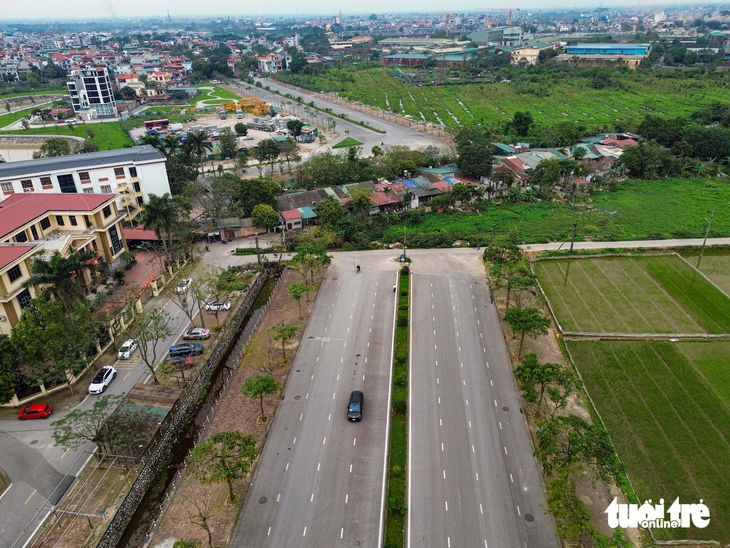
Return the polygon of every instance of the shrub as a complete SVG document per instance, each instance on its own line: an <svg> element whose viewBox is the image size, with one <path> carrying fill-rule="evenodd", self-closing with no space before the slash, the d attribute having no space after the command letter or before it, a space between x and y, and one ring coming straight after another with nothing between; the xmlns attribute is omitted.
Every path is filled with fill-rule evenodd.
<svg viewBox="0 0 730 548"><path fill-rule="evenodd" d="M402 415L406 414L407 410L407 404L405 400L399 399L394 401L393 406L393 410L397 413Z"/></svg>
<svg viewBox="0 0 730 548"><path fill-rule="evenodd" d="M409 275L410 271L409 265L406 264L401 267L400 272L401 275Z"/></svg>
<svg viewBox="0 0 730 548"><path fill-rule="evenodd" d="M392 475L396 476L400 476L401 475L403 471L400 465L394 465L391 467L391 471Z"/></svg>
<svg viewBox="0 0 730 548"><path fill-rule="evenodd" d="M403 386L406 385L407 381L407 376L405 373L401 373L397 375L396 375L394 379L394 383L399 386Z"/></svg>
<svg viewBox="0 0 730 548"><path fill-rule="evenodd" d="M408 325L408 317L406 316L404 317L402 316L398 318L398 326L403 327L407 327Z"/></svg>
<svg viewBox="0 0 730 548"><path fill-rule="evenodd" d="M399 363L404 363L406 362L408 356L406 351L401 351L396 353L396 362Z"/></svg>
<svg viewBox="0 0 730 548"><path fill-rule="evenodd" d="M408 310L408 305L406 304L399 306L399 310Z"/></svg>

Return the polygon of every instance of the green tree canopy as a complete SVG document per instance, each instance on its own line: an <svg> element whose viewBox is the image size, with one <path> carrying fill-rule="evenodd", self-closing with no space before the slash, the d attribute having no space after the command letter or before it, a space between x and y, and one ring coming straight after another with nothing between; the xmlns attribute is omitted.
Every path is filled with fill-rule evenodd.
<svg viewBox="0 0 730 548"><path fill-rule="evenodd" d="M464 126L459 131L454 138L458 156L457 165L465 175L476 178L490 175L492 171L492 156L491 145L483 129L475 126Z"/></svg>
<svg viewBox="0 0 730 548"><path fill-rule="evenodd" d="M259 398L260 403L261 417L265 417L263 402L264 396L277 393L281 388L278 382L271 375L258 375L255 377L250 377L246 379L242 387L242 394L254 398Z"/></svg>
<svg viewBox="0 0 730 548"><path fill-rule="evenodd" d="M317 203L315 207L315 212L320 219L327 224L336 224L345 214L344 209L339 201L331 197L326 200Z"/></svg>
<svg viewBox="0 0 730 548"><path fill-rule="evenodd" d="M268 229L272 229L279 225L280 219L278 212L274 208L267 204L258 204L253 209L251 217L254 226L262 227Z"/></svg>
<svg viewBox="0 0 730 548"><path fill-rule="evenodd" d="M518 355L520 357L525 335L529 335L534 338L540 335L546 335L551 322L538 308L531 307L523 308L511 307L506 309L504 320L509 324L515 336L518 332L521 336Z"/></svg>
<svg viewBox="0 0 730 548"><path fill-rule="evenodd" d="M523 359L521 364L513 371L525 400L536 405L536 416L540 416L544 401L546 392L555 405L555 410L565 407L567 399L572 392L576 383L575 376L566 368L559 364L553 363L539 363L536 353L529 353Z"/></svg>
<svg viewBox="0 0 730 548"><path fill-rule="evenodd" d="M229 490L229 500L234 501L233 483L245 477L256 457L257 453L255 441L251 435L245 435L236 430L219 432L215 433L206 441L194 446L190 460L190 465L194 475L203 483L227 483Z"/></svg>
<svg viewBox="0 0 730 548"><path fill-rule="evenodd" d="M70 155L72 151L69 141L63 138L47 138L37 152L33 153L33 158L44 158L61 156Z"/></svg>

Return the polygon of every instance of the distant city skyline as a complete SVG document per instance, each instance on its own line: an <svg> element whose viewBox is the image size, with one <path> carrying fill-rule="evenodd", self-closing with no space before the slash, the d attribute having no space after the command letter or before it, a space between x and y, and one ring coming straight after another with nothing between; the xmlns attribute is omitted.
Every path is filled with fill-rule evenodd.
<svg viewBox="0 0 730 548"><path fill-rule="evenodd" d="M0 17L0 21L19 20L30 21L108 19L149 18L166 17L169 9L171 19L195 17L207 18L226 17L238 18L248 16L306 16L335 15L342 11L343 15L365 14L424 13L446 13L443 2L436 0L408 0L398 3L398 11L393 10L394 4L387 0L372 0L367 6L367 12L363 11L364 3L354 0L339 0L335 2L304 3L294 0L281 0L276 3L276 13L271 12L273 5L269 3L245 3L224 0L213 5L194 0L160 0L153 2L146 0L110 0L102 1L80 0L26 0L14 2L5 1ZM683 1L681 6L669 4L664 0L590 0L586 2L546 0L529 0L521 2L500 2L493 2L493 8L519 8L523 11L533 9L582 10L586 11L601 6L608 8L658 9L662 8L701 7L715 9L727 3L711 4L704 2ZM462 4L449 6L448 13L487 11L491 6L478 0L470 0Z"/></svg>

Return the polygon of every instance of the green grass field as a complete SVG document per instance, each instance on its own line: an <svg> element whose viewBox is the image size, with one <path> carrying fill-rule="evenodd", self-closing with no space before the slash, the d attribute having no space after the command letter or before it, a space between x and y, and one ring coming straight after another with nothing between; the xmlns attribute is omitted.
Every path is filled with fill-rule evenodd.
<svg viewBox="0 0 730 548"><path fill-rule="evenodd" d="M598 333L730 333L730 298L711 284L677 256L656 256L614 257L541 261L535 264L535 271L564 331Z"/></svg>
<svg viewBox="0 0 730 548"><path fill-rule="evenodd" d="M77 124L74 132L65 124L60 124L56 127L32 128L26 131L22 130L1 131L0 134L13 135L68 135L86 138L88 136L86 130L87 127L93 131L94 135L94 140L99 146L99 150L107 150L123 148L134 144L132 140L123 129L119 122L100 122L102 123L84 124Z"/></svg>
<svg viewBox="0 0 730 548"><path fill-rule="evenodd" d="M730 379L726 366L730 343L720 342L687 343L602 341L565 341L583 378L586 388L612 437L621 459L627 467L628 476L640 500L664 498L668 505L678 496L683 504L704 501L711 510L711 522L707 528L670 529L654 530L656 538L665 540L689 538L730 542L730 457Z"/></svg>
<svg viewBox="0 0 730 548"><path fill-rule="evenodd" d="M351 137L348 137L333 146L334 149L341 148L346 148L360 145L363 143Z"/></svg>
<svg viewBox="0 0 730 548"><path fill-rule="evenodd" d="M730 253L726 251L724 252L710 250L705 252L701 261L699 270L703 273L727 294L730 295ZM691 253L681 253L693 266L697 266L698 252Z"/></svg>
<svg viewBox="0 0 730 548"><path fill-rule="evenodd" d="M659 78L639 72L622 75L622 86L597 90L591 87L587 79L556 74L538 78L538 82L469 84L465 85L415 87L406 85L383 68L350 69L346 67L330 70L314 77L284 76L291 83L305 83L310 89L336 91L350 99L411 116L415 119L455 127L477 121L489 124L504 122L511 118L516 111L530 111L537 123L549 125L564 121L579 122L591 126L612 126L618 121L639 119L650 113L670 117L686 115L712 103L727 101L727 91L718 80Z"/></svg>

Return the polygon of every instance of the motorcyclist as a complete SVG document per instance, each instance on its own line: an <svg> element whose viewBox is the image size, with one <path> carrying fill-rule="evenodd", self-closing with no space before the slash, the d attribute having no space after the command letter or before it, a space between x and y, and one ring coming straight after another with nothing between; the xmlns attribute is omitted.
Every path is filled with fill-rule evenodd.
<svg viewBox="0 0 730 548"><path fill-rule="evenodd" d="M360 271L360 265L357 265L356 268L356 272L359 273Z"/></svg>

